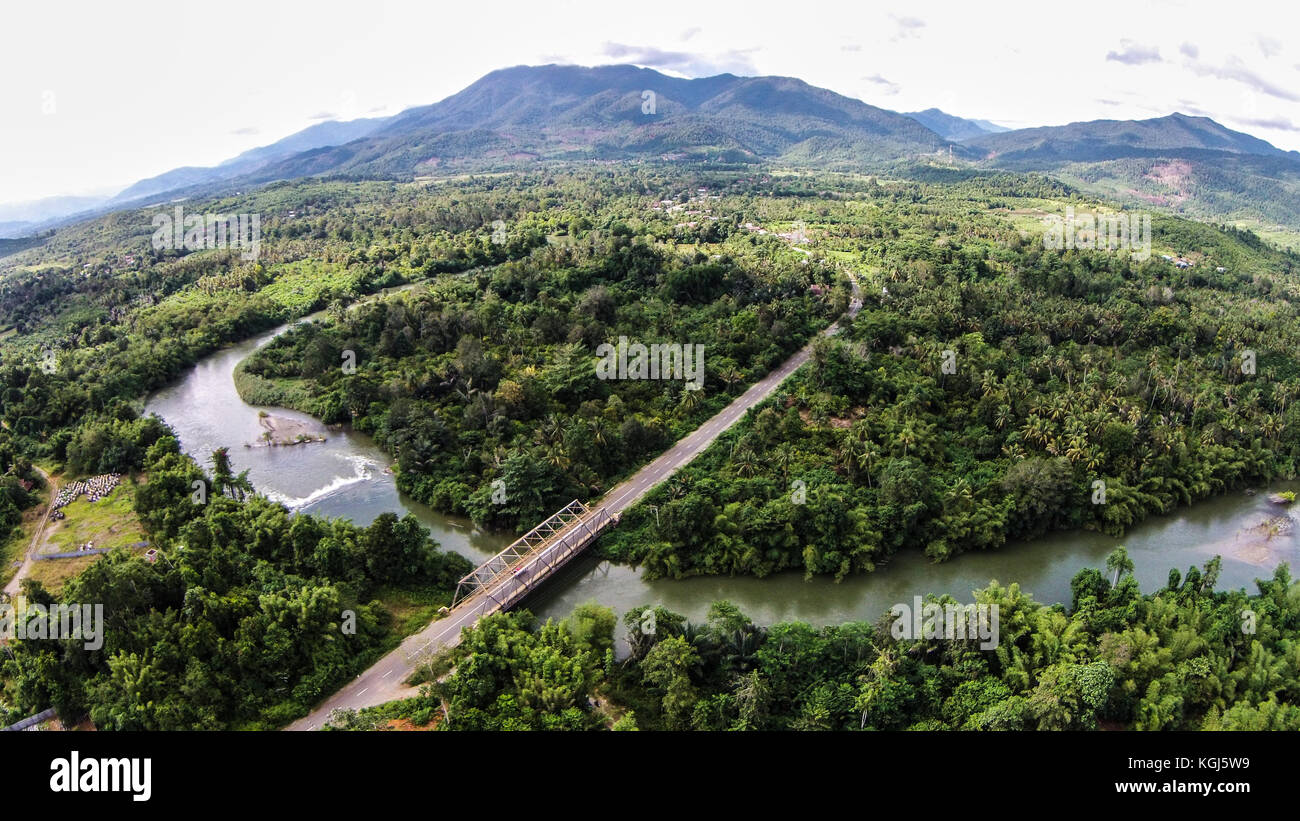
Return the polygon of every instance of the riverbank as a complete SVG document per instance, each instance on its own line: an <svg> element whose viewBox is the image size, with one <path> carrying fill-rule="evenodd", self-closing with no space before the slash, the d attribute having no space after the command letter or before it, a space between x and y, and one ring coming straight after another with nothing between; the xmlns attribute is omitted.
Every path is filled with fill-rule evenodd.
<svg viewBox="0 0 1300 821"><path fill-rule="evenodd" d="M232 376L234 388L242 400L248 404L254 406L286 408L310 414L310 398L306 391L298 388L285 380L270 380L247 371L245 366L248 360L242 360L235 366Z"/></svg>
<svg viewBox="0 0 1300 821"><path fill-rule="evenodd" d="M239 359L233 368L232 377L235 390L242 401L248 405L290 409L319 418L325 414L305 387L305 380L268 379L246 369L252 353L297 325L322 318L326 312L318 309L274 330L270 336L262 340L249 351L249 355ZM418 280L388 287L353 300L345 309L350 312L365 304L429 284L430 280Z"/></svg>
<svg viewBox="0 0 1300 821"><path fill-rule="evenodd" d="M1105 556L1119 544L1126 545L1136 566L1135 574L1144 591L1164 585L1169 569L1200 565L1217 553L1225 555L1220 587L1252 587L1254 579L1270 575L1272 569L1226 549L1240 531L1279 511L1265 496L1236 492L1202 501L1133 526L1122 539L1094 532L1056 532L1033 542L1007 544L996 551L963 554L943 564L930 563L919 549L900 552L876 573L848 577L838 584L826 576L805 580L802 573L782 573L766 577L703 576L680 580L650 580L636 567L613 564L594 555L581 557L521 605L543 617L567 617L574 607L592 599L620 611L657 602L692 618L703 619L713 600L730 599L761 624L795 620L821 625L876 618L895 603L933 592L968 601L971 592L994 580L1017 583L1041 602L1069 602L1070 580L1080 567L1104 568ZM462 517L443 514L401 493L385 468L393 460L368 437L345 427L311 449L251 448L235 452L237 467L249 469L254 488L295 510L327 517L344 517L364 526L382 513L414 514L442 545L477 563L494 554L512 540L511 535L483 530ZM216 447L251 441L264 432L257 420L257 411L238 395L233 377L238 363L292 325L285 325L267 334L212 354L190 370L184 379L151 397L147 410L158 413L176 430L185 450L203 462ZM1294 533L1275 537L1276 558L1296 564L1300 557ZM265 408L277 417L298 418L296 411ZM1283 482L1271 490L1300 489L1300 483Z"/></svg>

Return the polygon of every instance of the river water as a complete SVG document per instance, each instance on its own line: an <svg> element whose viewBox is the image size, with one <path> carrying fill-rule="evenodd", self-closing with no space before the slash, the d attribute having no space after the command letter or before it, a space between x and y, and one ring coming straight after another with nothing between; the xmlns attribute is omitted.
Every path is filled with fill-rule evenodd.
<svg viewBox="0 0 1300 821"><path fill-rule="evenodd" d="M1260 491L1256 496L1235 492L1142 523L1120 540L1087 532L1060 533L1031 543L1009 544L996 551L964 555L941 565L928 562L919 550L903 553L877 572L836 583L828 579L804 580L801 574L783 574L765 579L716 577L647 581L638 570L580 556L523 604L541 617L563 618L577 605L593 600L622 612L637 605L658 603L694 619L702 618L713 600L730 599L760 625L796 619L819 625L877 619L893 605L927 593L949 593L961 601L971 601L971 592L995 579L1004 584L1015 582L1041 602L1069 602L1069 581L1082 566L1104 567L1105 556L1118 544L1125 544L1144 592L1164 586L1171 566L1183 571L1218 554L1224 556L1219 588L1254 587L1253 579L1270 577L1276 564L1285 560L1296 568L1300 550L1296 530L1272 537L1265 549L1245 549L1247 529L1272 516L1287 515ZM246 469L256 490L299 511L329 517L346 517L363 526L383 512L414 513L442 546L479 563L512 541L508 534L484 532L467 520L441 514L398 492L387 468L391 461L366 435L350 431L326 430L327 442L272 448L257 443L262 432L257 409L243 402L234 388L233 370L240 361L288 327L284 327L210 355L175 384L149 397L145 411L159 414L176 430L184 450L210 470L210 453L219 446L228 446L236 471ZM272 415L318 425L311 417L291 410L267 408ZM1300 489L1300 483L1280 483L1269 490Z"/></svg>

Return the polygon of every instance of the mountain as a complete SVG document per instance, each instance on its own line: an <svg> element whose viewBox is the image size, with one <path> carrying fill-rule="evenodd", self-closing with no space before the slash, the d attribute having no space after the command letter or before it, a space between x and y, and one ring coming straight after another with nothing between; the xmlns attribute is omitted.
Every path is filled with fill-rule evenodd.
<svg viewBox="0 0 1300 821"><path fill-rule="evenodd" d="M968 145L1003 167L1019 167L1036 170L1061 162L1097 161L1146 156L1172 156L1185 152L1209 151L1276 157L1296 154L1282 151L1263 140L1227 128L1211 119L1175 113L1165 117L1136 121L1102 120L1072 123L1064 126L1029 128L982 136L968 141Z"/></svg>
<svg viewBox="0 0 1300 821"><path fill-rule="evenodd" d="M113 196L87 197L55 197L29 202L0 205L0 238L25 236L74 217L79 218L103 212L120 206L139 205L142 199L225 182L247 175L270 163L309 150L342 144L368 135L389 122L392 117L365 118L342 122L329 121L316 124L268 145L252 149L212 167L181 167L135 183Z"/></svg>
<svg viewBox="0 0 1300 821"><path fill-rule="evenodd" d="M673 78L650 69L622 65L597 67L549 65L536 67L522 66L494 71L455 95L433 104L407 110L364 139L328 149L311 151L268 166L252 176L264 180L320 174L405 178L451 168L517 164L542 159L596 160L670 158L714 159L728 162L772 160L795 164L852 165L937 152L949 143L911 118L786 77L739 77L728 74L696 79Z"/></svg>
<svg viewBox="0 0 1300 821"><path fill-rule="evenodd" d="M937 108L931 108L923 111L906 113L905 116L910 117L946 139L954 141L962 141L988 134L1008 131L1008 129L985 120L963 118L948 114Z"/></svg>
<svg viewBox="0 0 1300 821"><path fill-rule="evenodd" d="M979 168L1042 172L1096 195L1139 206L1157 206L1202 219L1242 221L1300 229L1300 156L1206 118L1177 114L1141 121L1102 120L1009 131L986 121L959 118L934 108L902 115L787 77L740 77L728 74L688 80L629 65L598 66L515 66L491 72L456 94L387 118L321 123L212 167L183 167L134 184L106 202L75 212L77 219L113 208L144 205L162 198L197 197L278 180L315 176L406 180L425 175L526 167L540 160L682 160L777 164L839 170L860 170L903 165L935 154L972 161ZM30 234L58 222L0 213L0 236Z"/></svg>
<svg viewBox="0 0 1300 821"><path fill-rule="evenodd" d="M670 77L653 70L625 65L594 67L551 65L496 70L443 101L406 110L394 117L320 123L267 146L253 149L213 167L183 167L137 182L110 199L35 219L17 215L0 229L29 233L65 221L162 197L201 196L226 188L315 175L397 179L453 170L519 166L541 160L691 159L730 162L774 161L794 165L853 169L936 153L953 145L913 118L786 77L739 77L729 74L693 79ZM970 157L966 149L956 146L959 156Z"/></svg>
<svg viewBox="0 0 1300 821"><path fill-rule="evenodd" d="M394 118L362 118L345 122L329 121L316 124L266 146L250 149L213 167L183 167L140 181L125 189L111 200L111 204L120 204L189 187L235 179L253 172L269 163L312 149L340 145L372 134Z"/></svg>
<svg viewBox="0 0 1300 821"><path fill-rule="evenodd" d="M108 202L109 198L105 196L57 196L37 200L0 205L0 238L20 237L35 232L45 223L72 214L87 211L101 206Z"/></svg>
<svg viewBox="0 0 1300 821"><path fill-rule="evenodd" d="M980 166L1047 173L1086 192L1136 206L1156 206L1195 218L1249 223L1256 227L1300 229L1300 154L1281 150L1263 140L1226 127L1208 118L1179 114L1139 121L1102 120L1017 130L981 136L963 143L977 153Z"/></svg>

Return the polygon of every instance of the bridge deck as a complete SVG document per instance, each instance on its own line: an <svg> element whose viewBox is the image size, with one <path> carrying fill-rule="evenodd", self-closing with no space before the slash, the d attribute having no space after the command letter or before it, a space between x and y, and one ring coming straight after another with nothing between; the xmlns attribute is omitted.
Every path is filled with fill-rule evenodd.
<svg viewBox="0 0 1300 821"><path fill-rule="evenodd" d="M617 522L617 516L611 516L603 506L594 509L574 500L461 579L451 609L444 622L451 624L473 623L483 616L510 608L575 556L582 552L606 527ZM408 652L407 659L414 663L440 648L454 645L459 639L459 630L452 635L442 635Z"/></svg>

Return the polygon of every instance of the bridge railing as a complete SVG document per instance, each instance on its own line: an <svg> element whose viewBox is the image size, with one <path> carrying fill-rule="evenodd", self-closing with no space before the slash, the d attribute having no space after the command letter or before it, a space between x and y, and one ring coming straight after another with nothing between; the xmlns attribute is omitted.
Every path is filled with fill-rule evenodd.
<svg viewBox="0 0 1300 821"><path fill-rule="evenodd" d="M453 612L465 608L476 608L475 617L507 609L525 596L540 582L582 550L606 527L617 520L603 507L593 510L580 502L574 500L460 580L452 607ZM408 662L417 663L430 657L440 643L436 641L431 641L407 653ZM450 646L458 641L458 636L444 640L440 646Z"/></svg>
<svg viewBox="0 0 1300 821"><path fill-rule="evenodd" d="M504 580L510 578L532 563L538 557L560 543L579 550L609 523L611 517L603 507L595 511L575 499L458 581L452 605L453 609L482 594L488 594ZM544 564L547 573L556 562L561 562L569 557L569 550L549 553ZM536 567L529 572L530 579L538 575ZM501 608L510 606L508 602L497 602Z"/></svg>

